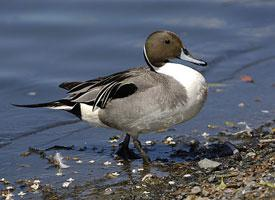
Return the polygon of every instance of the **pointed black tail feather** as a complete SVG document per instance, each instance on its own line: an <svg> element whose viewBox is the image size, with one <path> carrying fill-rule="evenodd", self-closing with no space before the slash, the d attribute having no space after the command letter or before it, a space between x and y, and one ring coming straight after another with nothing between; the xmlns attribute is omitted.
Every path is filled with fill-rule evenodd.
<svg viewBox="0 0 275 200"><path fill-rule="evenodd" d="M83 82L63 82L63 83L59 85L59 87L65 89L66 90L70 90L76 86L82 83Z"/></svg>
<svg viewBox="0 0 275 200"><path fill-rule="evenodd" d="M14 106L18 107L35 108L43 108L58 109L69 110L73 108L75 104L76 103L71 102L68 100L60 100L56 101L44 103L36 104L23 105L17 104L11 104Z"/></svg>

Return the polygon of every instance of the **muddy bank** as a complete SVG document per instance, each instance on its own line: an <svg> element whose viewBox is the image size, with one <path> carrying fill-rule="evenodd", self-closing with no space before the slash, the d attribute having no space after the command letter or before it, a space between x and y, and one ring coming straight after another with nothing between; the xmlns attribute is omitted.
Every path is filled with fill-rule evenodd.
<svg viewBox="0 0 275 200"><path fill-rule="evenodd" d="M208 155L203 153L194 161L182 163L164 163L160 161L152 164L168 174L165 176L159 176L144 169L139 180L130 181L114 185L108 185L101 188L93 188L93 184L80 187L75 187L73 192L76 196L80 195L83 199L91 197L101 199L101 198L112 199L206 199L270 199L275 198L275 128L274 121L265 124L256 129L247 131L240 132L227 137L243 137L244 142L234 145L239 151L233 150L233 155L209 160L210 164L208 163L200 164L207 159L202 157ZM61 195L61 197L70 197L69 193ZM217 153L221 153L222 149L216 149ZM214 166L211 167L211 161L214 161ZM173 156L176 156L177 152L174 152ZM47 195L46 191L43 195Z"/></svg>
<svg viewBox="0 0 275 200"><path fill-rule="evenodd" d="M171 139L167 138L163 142L171 141L168 145L172 145L174 149L170 155L171 158L180 157L191 157L190 161L184 162L177 162L167 159L165 160L157 159L150 165L144 166L134 169L131 168L132 163L117 161L122 166L128 177L126 180L120 180L120 173L116 172L107 173L100 179L74 184L75 179L71 178L62 183L61 187L54 186L49 183L45 184L34 178L27 180L17 180L16 183L11 183L3 177L0 181L2 198L12 198L27 195L28 199L40 197L44 199L66 199L70 198L83 199L206 199L270 199L275 198L275 120L266 123L254 129L247 129L233 133L223 131L217 136L208 138L209 144L202 144L192 141L188 143L181 138ZM51 163L51 157L47 157L47 151L39 151L30 149L29 152L20 156L28 156L31 154L39 154L42 159L46 159ZM61 147L56 146L52 148L60 149ZM239 141L234 144L234 140ZM109 163L103 163L107 166ZM74 147L66 147L69 149ZM186 148L181 148L185 145Z"/></svg>

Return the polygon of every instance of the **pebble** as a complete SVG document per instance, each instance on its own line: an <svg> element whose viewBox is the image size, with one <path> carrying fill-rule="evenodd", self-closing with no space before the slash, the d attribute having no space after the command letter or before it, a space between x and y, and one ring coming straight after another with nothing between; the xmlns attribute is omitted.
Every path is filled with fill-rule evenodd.
<svg viewBox="0 0 275 200"><path fill-rule="evenodd" d="M117 165L118 166L122 166L125 165L121 162L118 162Z"/></svg>
<svg viewBox="0 0 275 200"><path fill-rule="evenodd" d="M110 173L114 176L118 176L121 175L117 172Z"/></svg>
<svg viewBox="0 0 275 200"><path fill-rule="evenodd" d="M256 153L252 152L250 152L246 154L246 157L250 157L254 158L256 155Z"/></svg>
<svg viewBox="0 0 275 200"><path fill-rule="evenodd" d="M191 194L197 194L201 192L202 191L200 187L198 186L196 186L191 189Z"/></svg>
<svg viewBox="0 0 275 200"><path fill-rule="evenodd" d="M63 173L62 172L58 172L57 171L56 176L63 176Z"/></svg>
<svg viewBox="0 0 275 200"><path fill-rule="evenodd" d="M35 183L34 184L30 186L33 190L38 190L39 186L39 184Z"/></svg>
<svg viewBox="0 0 275 200"><path fill-rule="evenodd" d="M228 193L229 194L234 192L235 191L229 188L227 189L226 190L225 188L224 193Z"/></svg>
<svg viewBox="0 0 275 200"><path fill-rule="evenodd" d="M62 186L64 188L68 188L71 183L72 182L67 182L67 181L63 183Z"/></svg>
<svg viewBox="0 0 275 200"><path fill-rule="evenodd" d="M244 104L246 103L242 102L237 105L240 107L244 107L246 105Z"/></svg>
<svg viewBox="0 0 275 200"><path fill-rule="evenodd" d="M40 180L34 180L33 183L35 184L39 184L40 182Z"/></svg>
<svg viewBox="0 0 275 200"><path fill-rule="evenodd" d="M261 110L262 113L266 113L266 114L270 112L267 110Z"/></svg>
<svg viewBox="0 0 275 200"><path fill-rule="evenodd" d="M168 184L170 185L174 185L175 183L175 181L169 181Z"/></svg>
<svg viewBox="0 0 275 200"><path fill-rule="evenodd" d="M172 137L168 136L168 138L167 136L163 142L165 144L171 145L175 145L176 143Z"/></svg>
<svg viewBox="0 0 275 200"><path fill-rule="evenodd" d="M102 164L106 165L104 166L111 165L111 162L109 161L107 161Z"/></svg>
<svg viewBox="0 0 275 200"><path fill-rule="evenodd" d="M221 163L214 161L213 161L209 159L206 158L198 162L199 167L205 169L213 169L218 167L222 164Z"/></svg>
<svg viewBox="0 0 275 200"><path fill-rule="evenodd" d="M7 186L6 189L9 190L13 190L14 189L13 186Z"/></svg>
<svg viewBox="0 0 275 200"><path fill-rule="evenodd" d="M154 176L151 174L146 174L142 179L142 181L146 181L148 179L152 178Z"/></svg>
<svg viewBox="0 0 275 200"><path fill-rule="evenodd" d="M1 195L6 198L4 199L6 200L13 200L13 198L11 197L15 196L11 193L9 193L5 195Z"/></svg>
<svg viewBox="0 0 275 200"><path fill-rule="evenodd" d="M109 195L113 193L112 189L110 188L106 188L104 193L105 195Z"/></svg>
<svg viewBox="0 0 275 200"><path fill-rule="evenodd" d="M145 144L149 146L154 144L153 143L152 141L151 141L146 141Z"/></svg>
<svg viewBox="0 0 275 200"><path fill-rule="evenodd" d="M205 132L201 135L204 137L208 137L210 135L206 132Z"/></svg>
<svg viewBox="0 0 275 200"><path fill-rule="evenodd" d="M202 190L202 195L205 196L209 196L210 192L206 190Z"/></svg>
<svg viewBox="0 0 275 200"><path fill-rule="evenodd" d="M213 175L208 178L208 182L211 183L215 182L216 177L217 176Z"/></svg>
<svg viewBox="0 0 275 200"><path fill-rule="evenodd" d="M183 177L188 178L192 176L191 174L187 174L183 175Z"/></svg>
<svg viewBox="0 0 275 200"><path fill-rule="evenodd" d="M21 197L22 197L27 194L22 191L20 191L17 195Z"/></svg>
<svg viewBox="0 0 275 200"><path fill-rule="evenodd" d="M75 180L72 178L67 179L68 182L73 182Z"/></svg>
<svg viewBox="0 0 275 200"><path fill-rule="evenodd" d="M36 92L28 92L28 95L31 96L35 96L36 94Z"/></svg>
<svg viewBox="0 0 275 200"><path fill-rule="evenodd" d="M112 143L117 143L119 141L116 139L110 139L109 142Z"/></svg>

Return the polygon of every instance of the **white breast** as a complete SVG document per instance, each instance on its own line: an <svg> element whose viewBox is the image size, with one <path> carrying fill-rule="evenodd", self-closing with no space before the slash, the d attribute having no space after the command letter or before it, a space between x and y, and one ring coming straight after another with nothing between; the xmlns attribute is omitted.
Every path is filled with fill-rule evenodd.
<svg viewBox="0 0 275 200"><path fill-rule="evenodd" d="M185 111L191 116L195 115L201 108L206 96L205 94L207 91L207 85L204 77L197 71L191 68L184 65L173 63L166 63L165 65L161 67L156 70L159 74L160 73L170 76L179 82L186 90L188 99L187 101L187 105L185 105Z"/></svg>

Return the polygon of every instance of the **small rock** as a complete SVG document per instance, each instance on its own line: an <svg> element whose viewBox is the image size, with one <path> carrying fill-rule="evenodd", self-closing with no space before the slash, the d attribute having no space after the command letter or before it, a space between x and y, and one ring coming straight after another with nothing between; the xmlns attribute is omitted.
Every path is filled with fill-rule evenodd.
<svg viewBox="0 0 275 200"><path fill-rule="evenodd" d="M26 195L26 193L22 191L20 191L17 195L21 197L24 197L22 196Z"/></svg>
<svg viewBox="0 0 275 200"><path fill-rule="evenodd" d="M67 181L63 183L62 186L64 188L68 188L71 183L72 182L67 182Z"/></svg>
<svg viewBox="0 0 275 200"><path fill-rule="evenodd" d="M209 196L210 192L206 190L202 190L202 195L206 197L207 196Z"/></svg>
<svg viewBox="0 0 275 200"><path fill-rule="evenodd" d="M175 181L169 181L168 184L170 185L174 185L175 183Z"/></svg>
<svg viewBox="0 0 275 200"><path fill-rule="evenodd" d="M76 163L79 164L83 163L83 161L81 160L77 160Z"/></svg>
<svg viewBox="0 0 275 200"><path fill-rule="evenodd" d="M28 95L31 96L35 96L36 94L36 92L28 92Z"/></svg>
<svg viewBox="0 0 275 200"><path fill-rule="evenodd" d="M261 110L262 113L268 114L270 112L267 110Z"/></svg>
<svg viewBox="0 0 275 200"><path fill-rule="evenodd" d="M221 163L214 161L213 161L209 159L206 158L198 162L199 167L205 169L213 169L218 167L222 164Z"/></svg>
<svg viewBox="0 0 275 200"><path fill-rule="evenodd" d="M191 194L198 194L202 191L200 187L198 186L196 186L191 189Z"/></svg>
<svg viewBox="0 0 275 200"><path fill-rule="evenodd" d="M191 174L187 174L183 175L183 177L188 178L192 176Z"/></svg>
<svg viewBox="0 0 275 200"><path fill-rule="evenodd" d="M75 180L72 178L67 179L68 182L73 182Z"/></svg>
<svg viewBox="0 0 275 200"><path fill-rule="evenodd" d="M227 189L225 189L224 192L225 193L229 194L234 192L235 191L229 188Z"/></svg>
<svg viewBox="0 0 275 200"><path fill-rule="evenodd" d="M113 164L109 161L107 161L103 163L106 167L107 166Z"/></svg>
<svg viewBox="0 0 275 200"><path fill-rule="evenodd" d="M245 103L243 102L241 102L237 105L242 108L243 107L245 106Z"/></svg>
<svg viewBox="0 0 275 200"><path fill-rule="evenodd" d="M104 193L105 195L109 195L113 193L112 189L110 188L106 188Z"/></svg>
<svg viewBox="0 0 275 200"><path fill-rule="evenodd" d="M145 180L150 179L154 176L151 174L147 174L142 178L142 182L147 181Z"/></svg>
<svg viewBox="0 0 275 200"><path fill-rule="evenodd" d="M250 157L253 158L256 156L256 153L252 152L250 152L246 154L246 157Z"/></svg>
<svg viewBox="0 0 275 200"><path fill-rule="evenodd" d="M14 190L13 186L7 186L6 189L9 190Z"/></svg>
<svg viewBox="0 0 275 200"><path fill-rule="evenodd" d="M149 140L144 143L149 146L156 144L152 141Z"/></svg>
<svg viewBox="0 0 275 200"><path fill-rule="evenodd" d="M118 162L117 165L118 166L122 166L125 165L121 162Z"/></svg>
<svg viewBox="0 0 275 200"><path fill-rule="evenodd" d="M37 190L38 190L40 185L36 183L32 184L30 187L32 188L30 189Z"/></svg>
<svg viewBox="0 0 275 200"><path fill-rule="evenodd" d="M209 133L205 132L201 135L204 137L208 137L209 135Z"/></svg>
<svg viewBox="0 0 275 200"><path fill-rule="evenodd" d="M57 171L56 176L63 176L63 173L62 172L58 172Z"/></svg>
<svg viewBox="0 0 275 200"><path fill-rule="evenodd" d="M183 198L183 196L182 195L179 195L177 196L176 197L177 200L182 200Z"/></svg>
<svg viewBox="0 0 275 200"><path fill-rule="evenodd" d="M165 138L163 142L165 144L171 145L175 145L176 143L172 137L170 136L169 136Z"/></svg>

